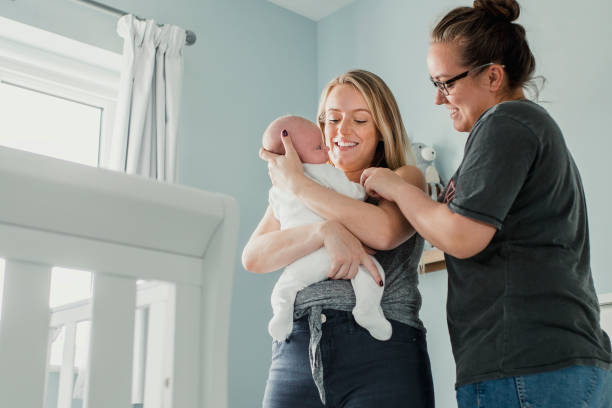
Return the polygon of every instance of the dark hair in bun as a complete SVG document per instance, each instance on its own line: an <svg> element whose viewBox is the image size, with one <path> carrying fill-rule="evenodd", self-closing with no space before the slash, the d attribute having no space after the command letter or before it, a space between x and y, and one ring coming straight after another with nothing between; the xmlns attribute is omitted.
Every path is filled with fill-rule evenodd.
<svg viewBox="0 0 612 408"><path fill-rule="evenodd" d="M519 4L514 0L475 0L472 7L458 7L447 13L438 23L431 33L431 43L442 42L456 42L462 49L462 64L469 67L475 67L492 62L504 65L510 90L526 87L535 70L535 59L527 42L525 30L522 25L512 22L517 19L520 13Z"/></svg>
<svg viewBox="0 0 612 408"><path fill-rule="evenodd" d="M493 17L506 20L509 22L515 21L520 16L520 8L518 4L515 0L475 0L473 3L473 8L482 10Z"/></svg>

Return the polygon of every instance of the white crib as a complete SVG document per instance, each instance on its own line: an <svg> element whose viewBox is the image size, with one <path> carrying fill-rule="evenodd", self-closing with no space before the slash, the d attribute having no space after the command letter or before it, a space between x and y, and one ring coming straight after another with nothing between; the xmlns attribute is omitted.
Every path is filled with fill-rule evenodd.
<svg viewBox="0 0 612 408"><path fill-rule="evenodd" d="M51 316L49 305L50 274L52 267L59 266L95 272L92 302L73 312L88 314L92 320L85 407L90 408L131 408L134 336L137 280L159 280L173 283L173 289L169 295L174 328L171 342L170 377L164 379L164 407L183 408L227 408L227 367L229 312L238 227L238 212L235 200L227 196L155 181L0 147L0 256L6 260L2 314L0 321L0 407L15 408L42 408L47 376L49 327L60 324L64 315ZM73 383L73 367L69 364L60 371L60 394L70 393ZM69 400L60 396L59 408L69 407Z"/></svg>

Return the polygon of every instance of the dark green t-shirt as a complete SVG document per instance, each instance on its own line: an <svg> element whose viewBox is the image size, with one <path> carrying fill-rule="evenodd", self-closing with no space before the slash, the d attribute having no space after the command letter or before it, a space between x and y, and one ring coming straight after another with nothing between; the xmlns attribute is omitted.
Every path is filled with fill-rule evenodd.
<svg viewBox="0 0 612 408"><path fill-rule="evenodd" d="M577 364L609 368L612 361L609 338L599 325L599 308L590 268L589 239L586 204L579 172L567 148L559 127L543 108L532 102L523 100L498 104L484 113L475 124L467 141L462 162L440 198L453 212L493 225L497 230L491 242L482 252L468 259L459 259L446 255L448 274L447 319L457 370L457 386L480 381L546 371Z"/></svg>

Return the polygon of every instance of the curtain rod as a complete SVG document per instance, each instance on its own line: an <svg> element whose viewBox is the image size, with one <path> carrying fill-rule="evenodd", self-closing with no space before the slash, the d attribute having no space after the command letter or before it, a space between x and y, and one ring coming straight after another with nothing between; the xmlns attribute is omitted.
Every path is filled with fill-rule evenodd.
<svg viewBox="0 0 612 408"><path fill-rule="evenodd" d="M97 8L115 15L121 16L131 14L124 11L107 5L94 0L73 0L96 8ZM185 43L188 47L196 42L196 34L192 31L186 29L186 39ZM137 16L133 16L136 18L141 20L143 19Z"/></svg>

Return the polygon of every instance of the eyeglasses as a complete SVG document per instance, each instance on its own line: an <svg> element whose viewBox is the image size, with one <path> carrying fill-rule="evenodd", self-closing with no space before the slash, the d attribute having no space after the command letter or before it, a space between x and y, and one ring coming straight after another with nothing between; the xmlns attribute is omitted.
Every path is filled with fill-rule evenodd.
<svg viewBox="0 0 612 408"><path fill-rule="evenodd" d="M495 64L491 61L490 63L484 64L470 69L446 81L436 81L430 76L430 80L433 84L443 96L449 96L450 92L448 87L456 81L468 76L472 72L489 66ZM504 68L505 68L505 65L500 65Z"/></svg>

